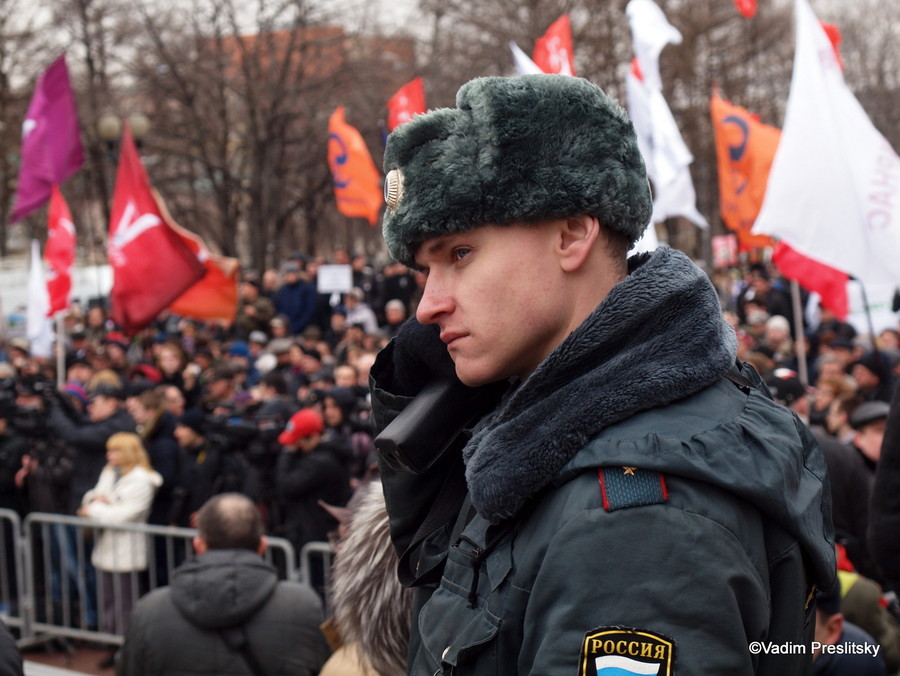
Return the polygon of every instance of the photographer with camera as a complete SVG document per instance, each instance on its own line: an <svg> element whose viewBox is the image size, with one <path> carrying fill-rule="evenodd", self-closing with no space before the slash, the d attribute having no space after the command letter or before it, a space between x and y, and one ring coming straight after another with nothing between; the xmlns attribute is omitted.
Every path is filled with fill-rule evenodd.
<svg viewBox="0 0 900 676"><path fill-rule="evenodd" d="M278 458L276 476L277 501L283 517L283 534L299 553L306 542L327 541L329 532L337 526L337 521L319 505L320 501L336 506L345 506L352 493L347 470L329 445L322 440L325 427L321 414L311 408L305 408L294 414L278 438L283 448ZM313 570L306 574L315 587L322 584L322 570Z"/></svg>
<svg viewBox="0 0 900 676"><path fill-rule="evenodd" d="M257 489L255 475L234 447L234 443L242 429L237 426L230 426L227 418L206 416L198 409L190 409L177 419L174 434L181 451L179 479L173 493L172 506L169 523L178 526L196 527L197 514L201 506L212 496L224 492L240 492L255 500Z"/></svg>
<svg viewBox="0 0 900 676"><path fill-rule="evenodd" d="M115 385L103 383L95 386L89 393L88 420L74 419L71 410L66 408L56 396L47 397L50 427L57 437L64 440L74 451L74 466L69 504L69 513L74 514L80 506L83 495L92 488L106 463L106 443L110 436L118 432L134 432L136 428L135 422L124 407L125 391Z"/></svg>

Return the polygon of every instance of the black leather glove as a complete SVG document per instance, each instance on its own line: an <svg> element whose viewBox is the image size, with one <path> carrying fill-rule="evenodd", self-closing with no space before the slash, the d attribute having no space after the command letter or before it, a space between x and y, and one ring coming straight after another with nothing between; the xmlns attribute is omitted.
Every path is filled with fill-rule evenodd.
<svg viewBox="0 0 900 676"><path fill-rule="evenodd" d="M456 375L455 366L444 343L439 338L440 331L438 325L423 325L413 316L403 324L398 333L391 342L389 348L393 350L389 359L379 360L382 367L378 373L374 374L380 385L387 391L399 396L416 396L426 384L437 379L453 382L459 382Z"/></svg>

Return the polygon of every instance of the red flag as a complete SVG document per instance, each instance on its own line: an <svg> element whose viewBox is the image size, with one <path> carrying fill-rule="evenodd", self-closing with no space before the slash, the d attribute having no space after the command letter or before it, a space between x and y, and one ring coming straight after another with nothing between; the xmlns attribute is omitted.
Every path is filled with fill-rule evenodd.
<svg viewBox="0 0 900 676"><path fill-rule="evenodd" d="M760 210L765 193L769 172L782 133L778 129L762 123L750 112L723 99L715 90L711 98L711 111L717 153L721 216L727 227L738 235L741 249L748 250L757 247L773 246L774 242L770 237L751 234L751 228Z"/></svg>
<svg viewBox="0 0 900 676"><path fill-rule="evenodd" d="M338 210L345 216L366 218L372 226L377 224L380 210L384 202L380 173L373 161L364 140L358 130L345 122L343 105L338 107L329 119L328 159L333 178L335 194Z"/></svg>
<svg viewBox="0 0 900 676"><path fill-rule="evenodd" d="M64 54L47 69L38 81L23 124L23 138L15 205L10 222L15 222L41 206L50 198L52 186L61 184L83 164L83 155L76 106L70 83Z"/></svg>
<svg viewBox="0 0 900 676"><path fill-rule="evenodd" d="M146 326L175 299L202 277L205 268L169 224L151 189L149 180L136 150L130 129L126 125L121 144L116 184L112 207L108 247L108 259L113 270L112 307L112 318L126 333L132 334Z"/></svg>
<svg viewBox="0 0 900 676"><path fill-rule="evenodd" d="M549 27L543 36L536 40L533 55L533 61L546 73L574 76L575 72L573 57L573 46L569 14L564 14Z"/></svg>
<svg viewBox="0 0 900 676"><path fill-rule="evenodd" d="M779 241L773 253L773 261L784 276L795 281L808 290L819 294L823 306L833 312L838 319L846 320L849 310L849 301L847 292L848 274L805 256L793 249L783 241Z"/></svg>
<svg viewBox="0 0 900 676"><path fill-rule="evenodd" d="M735 0L735 4L740 14L746 18L751 18L756 15L757 7L757 0Z"/></svg>
<svg viewBox="0 0 900 676"><path fill-rule="evenodd" d="M392 96L387 105L389 111L388 120L388 128L391 132L399 125L412 119L417 114L426 112L425 98L422 77L417 77L403 86Z"/></svg>
<svg viewBox="0 0 900 676"><path fill-rule="evenodd" d="M71 276L71 268L74 263L76 238L74 226L69 208L57 185L53 186L48 214L48 237L44 254L53 275L46 280L49 299L48 317L68 308L72 283Z"/></svg>
<svg viewBox="0 0 900 676"><path fill-rule="evenodd" d="M238 259L211 253L202 238L175 223L163 207L163 213L167 221L186 245L204 265L206 274L176 299L168 308L173 313L181 316L204 321L219 321L230 324L236 315L238 306L238 281L239 263Z"/></svg>

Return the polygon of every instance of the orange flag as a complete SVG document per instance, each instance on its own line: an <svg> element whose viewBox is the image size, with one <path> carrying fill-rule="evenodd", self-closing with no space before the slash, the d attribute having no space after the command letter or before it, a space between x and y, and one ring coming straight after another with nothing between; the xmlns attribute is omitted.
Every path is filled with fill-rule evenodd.
<svg viewBox="0 0 900 676"><path fill-rule="evenodd" d="M416 115L426 111L425 97L422 77L416 77L402 87L392 96L387 105L389 111L388 120L388 128L391 132L398 126L410 120Z"/></svg>
<svg viewBox="0 0 900 676"><path fill-rule="evenodd" d="M751 228L761 207L772 162L782 133L778 129L762 123L745 109L734 105L719 96L718 92L714 91L711 100L711 112L717 153L721 216L726 226L737 234L741 249L746 250L758 247L774 246L773 240L766 236L750 234Z"/></svg>
<svg viewBox="0 0 900 676"><path fill-rule="evenodd" d="M784 277L798 281L805 288L820 295L822 304L843 320L847 317L849 305L846 288L848 278L846 274L798 252L782 241L777 243L767 236L751 234L751 229L760 211L772 162L781 136L781 130L761 123L752 113L723 99L714 91L711 101L711 111L716 140L720 191L720 210L725 224L738 235L741 250L770 246L774 247L773 260Z"/></svg>
<svg viewBox="0 0 900 676"><path fill-rule="evenodd" d="M532 60L546 73L574 76L573 46L569 14L564 14L549 27L543 36L536 40Z"/></svg>
<svg viewBox="0 0 900 676"><path fill-rule="evenodd" d="M380 173L373 161L364 140L358 130L345 122L343 105L338 107L329 119L328 159L333 178L335 194L338 210L345 216L366 218L372 227L377 224L381 208L384 202Z"/></svg>
<svg viewBox="0 0 900 676"><path fill-rule="evenodd" d="M161 199L157 195L157 200L170 225L188 249L192 251L203 265L206 271L204 276L181 295L168 307L169 311L180 316L203 321L219 321L229 324L234 320L238 307L238 284L239 260L210 252L201 237L177 224L167 211Z"/></svg>

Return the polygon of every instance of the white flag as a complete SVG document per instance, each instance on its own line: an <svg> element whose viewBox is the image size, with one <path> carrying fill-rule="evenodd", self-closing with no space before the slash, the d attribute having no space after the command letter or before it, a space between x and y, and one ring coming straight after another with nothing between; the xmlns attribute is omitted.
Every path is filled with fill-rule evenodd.
<svg viewBox="0 0 900 676"><path fill-rule="evenodd" d="M662 93L658 64L659 55L666 43L681 43L681 34L666 19L659 7L650 0L631 0L627 8L640 75L632 68L626 77L628 109L654 190L654 223L670 217L681 216L704 228L709 224L696 207L696 196L691 177L689 167L694 158L685 144L669 107Z"/></svg>
<svg viewBox="0 0 900 676"><path fill-rule="evenodd" d="M43 261L41 256L39 243L36 239L32 241L26 321L26 335L30 342L30 350L32 355L36 357L48 357L52 354L53 332L52 321L47 316L49 308L49 298L44 276Z"/></svg>
<svg viewBox="0 0 900 676"><path fill-rule="evenodd" d="M900 158L872 123L846 85L830 41L805 0L796 0L796 49L792 81L781 139L769 176L765 198L752 232L780 237L798 252L846 272L867 284L900 284Z"/></svg>
<svg viewBox="0 0 900 676"><path fill-rule="evenodd" d="M644 82L651 88L661 89L662 85L658 67L660 53L667 44L681 44L682 37L679 31L669 23L662 10L651 0L630 0L626 8L626 12L632 32L633 49L642 69Z"/></svg>
<svg viewBox="0 0 900 676"><path fill-rule="evenodd" d="M532 74L540 74L544 72L514 41L510 41L509 45L513 54L514 62L517 74L521 75Z"/></svg>

